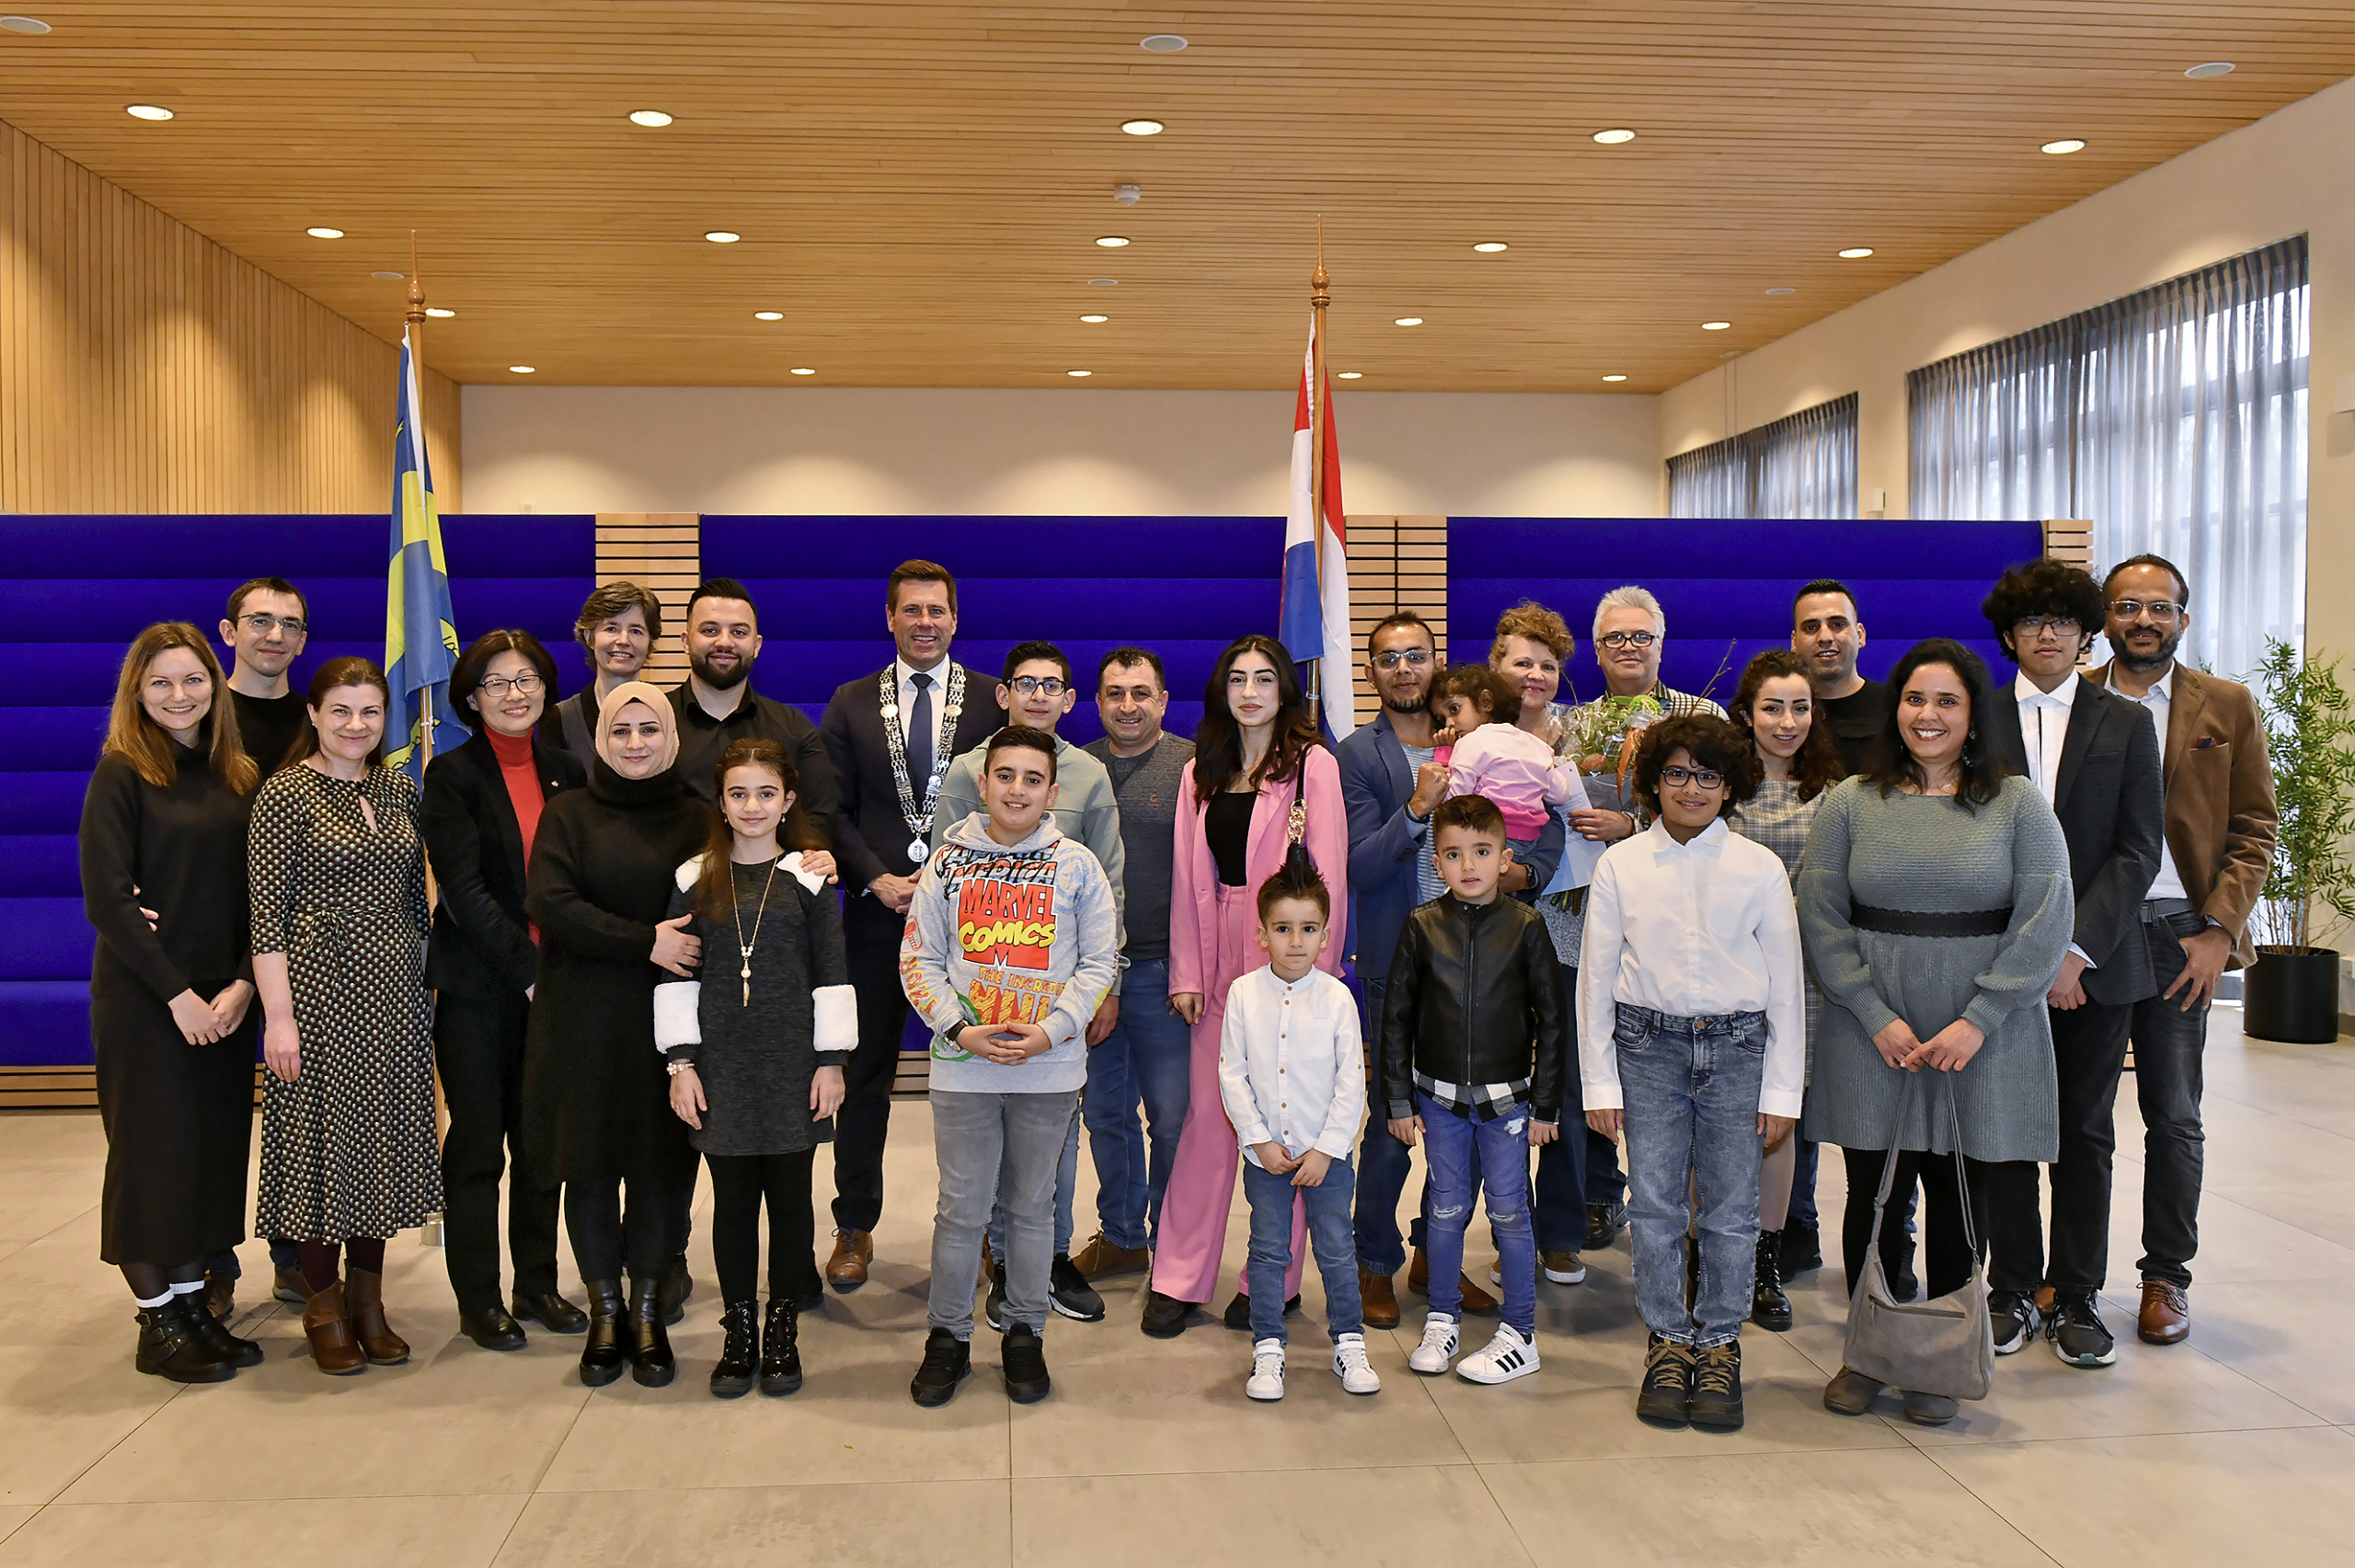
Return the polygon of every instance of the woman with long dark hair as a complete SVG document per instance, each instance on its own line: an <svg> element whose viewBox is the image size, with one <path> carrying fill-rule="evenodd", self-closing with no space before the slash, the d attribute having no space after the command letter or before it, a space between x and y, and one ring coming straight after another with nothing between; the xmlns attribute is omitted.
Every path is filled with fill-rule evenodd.
<svg viewBox="0 0 2355 1568"><path fill-rule="evenodd" d="M304 1327L317 1368L339 1376L408 1359L409 1346L387 1324L383 1299L384 1241L442 1209L433 1093L431 1011L422 968L428 923L424 849L416 784L382 763L390 691L383 672L364 658L341 658L323 663L308 686L308 728L255 799L248 849L253 965L264 1013L266 1082L257 1235L294 1239L309 1291Z"/></svg>
<svg viewBox="0 0 2355 1568"><path fill-rule="evenodd" d="M121 1270L138 1309L137 1369L183 1383L219 1381L263 1358L259 1345L233 1336L206 1307L204 1258L234 1247L243 1233L256 1015L247 933L247 830L258 771L244 752L222 670L203 635L190 624L151 625L132 644L122 662L105 742L86 795L77 845L86 915L98 934L91 976L91 1020L98 1102L109 1148L101 1207L100 1257Z"/></svg>
<svg viewBox="0 0 2355 1568"><path fill-rule="evenodd" d="M1190 1307L1209 1302L1216 1288L1240 1148L1222 1104L1218 1063L1226 991L1235 978L1269 961L1256 941L1256 889L1281 868L1291 842L1303 842L1339 907L1346 908L1348 828L1337 761L1323 745L1291 658L1274 639L1255 635L1239 637L1222 653L1209 680L1195 754L1182 776L1173 870L1170 953L1171 1005L1191 1026L1190 1101L1166 1196L1143 1325L1147 1334L1170 1338L1182 1332ZM1305 1253L1303 1219L1296 1210L1286 1296L1296 1294ZM1231 1324L1248 1327L1248 1297L1240 1290L1226 1312ZM1345 944L1335 942L1316 962L1338 975Z"/></svg>

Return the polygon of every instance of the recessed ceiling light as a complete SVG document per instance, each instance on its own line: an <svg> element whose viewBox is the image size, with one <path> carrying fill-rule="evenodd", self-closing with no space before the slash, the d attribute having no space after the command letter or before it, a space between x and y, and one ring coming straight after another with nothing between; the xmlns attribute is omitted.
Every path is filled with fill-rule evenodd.
<svg viewBox="0 0 2355 1568"><path fill-rule="evenodd" d="M1097 246L1109 248L1119 248L1127 246L1132 243L1129 237L1120 235L1105 235L1096 238L1094 242Z"/></svg>
<svg viewBox="0 0 2355 1568"><path fill-rule="evenodd" d="M1068 370L1064 372L1068 377L1082 378L1092 376L1092 371L1084 369Z"/></svg>
<svg viewBox="0 0 2355 1568"><path fill-rule="evenodd" d="M1855 259L1870 257L1876 253L1872 247L1865 246L1851 246L1839 250L1836 254L1840 258Z"/></svg>
<svg viewBox="0 0 2355 1568"><path fill-rule="evenodd" d="M740 234L730 231L716 230L706 232L702 236L707 241L718 244L736 244L741 237Z"/></svg>
<svg viewBox="0 0 2355 1568"><path fill-rule="evenodd" d="M1361 379L1364 372L1354 371L1344 371L1338 373L1338 379L1347 379L1350 380Z"/></svg>
<svg viewBox="0 0 2355 1568"><path fill-rule="evenodd" d="M798 376L813 375L817 373L814 368L807 367L791 367L789 373Z"/></svg>
<svg viewBox="0 0 2355 1568"><path fill-rule="evenodd" d="M1087 280L1089 286L1099 287L1114 287L1119 285L1119 280L1108 277L1097 277Z"/></svg>
<svg viewBox="0 0 2355 1568"><path fill-rule="evenodd" d="M1188 47L1188 39L1178 35L1164 33L1150 35L1141 40L1141 47L1149 52L1159 53L1172 53L1182 51Z"/></svg>
<svg viewBox="0 0 2355 1568"><path fill-rule="evenodd" d="M341 229L326 226L313 226L306 229L305 233L312 237L325 239L339 239L344 237L345 232Z"/></svg>
<svg viewBox="0 0 2355 1568"><path fill-rule="evenodd" d="M1165 122L1149 118L1132 120L1121 123L1120 130L1133 136L1145 137L1159 134L1166 129Z"/></svg>
<svg viewBox="0 0 2355 1568"><path fill-rule="evenodd" d="M2236 68L2234 63L2223 61L2214 61L2197 64L2187 69L2184 74L2188 78L2196 80L2208 80L2229 74ZM6 20L0 18L0 26L6 25Z"/></svg>
<svg viewBox="0 0 2355 1568"><path fill-rule="evenodd" d="M642 109L629 113L628 118L631 122L644 127L658 128L673 123L673 116L662 111L650 109Z"/></svg>
<svg viewBox="0 0 2355 1568"><path fill-rule="evenodd" d="M1716 331L1729 329L1732 324L1729 321L1723 320L1705 321L1700 324L1702 330Z"/></svg>
<svg viewBox="0 0 2355 1568"><path fill-rule="evenodd" d="M2054 155L2064 155L2083 150L2087 144L2083 139L2065 138L2043 143L2040 148L2043 153Z"/></svg>
<svg viewBox="0 0 2355 1568"><path fill-rule="evenodd" d="M369 275L373 279L386 280L399 280L405 278L406 274L396 270L374 270Z"/></svg>
<svg viewBox="0 0 2355 1568"><path fill-rule="evenodd" d="M1424 318L1417 316L1405 316L1394 319L1394 325L1404 327L1417 326L1423 324Z"/></svg>
<svg viewBox="0 0 2355 1568"><path fill-rule="evenodd" d="M452 318L457 314L454 309L443 307L427 307L425 313L429 317L441 318Z"/></svg>
<svg viewBox="0 0 2355 1568"><path fill-rule="evenodd" d="M40 35L48 33L52 30L50 24L27 16L11 15L0 17L0 29L29 35Z"/></svg>
<svg viewBox="0 0 2355 1568"><path fill-rule="evenodd" d="M1107 322L1110 319L1108 315L1100 314L1082 314L1078 319L1085 323L1098 324Z"/></svg>
<svg viewBox="0 0 2355 1568"><path fill-rule="evenodd" d="M1499 241L1476 242L1471 248L1479 253L1489 254L1506 251L1510 247L1506 242Z"/></svg>
<svg viewBox="0 0 2355 1568"><path fill-rule="evenodd" d="M1627 375L1621 373L1605 374L1601 379L1606 383L1622 383L1628 379Z"/></svg>
<svg viewBox="0 0 2355 1568"><path fill-rule="evenodd" d="M1796 289L1788 286L1779 286L1766 289L1763 293L1769 297L1786 297L1796 293Z"/></svg>
<svg viewBox="0 0 2355 1568"><path fill-rule="evenodd" d="M511 365L508 369L511 373L525 374L536 373L536 367L528 365Z"/></svg>
<svg viewBox="0 0 2355 1568"><path fill-rule="evenodd" d="M753 312L754 318L763 321L778 321L784 319L784 313L776 311L764 310Z"/></svg>
<svg viewBox="0 0 2355 1568"><path fill-rule="evenodd" d="M126 107L126 112L134 118L156 121L168 120L174 118L174 112L165 107L144 104L134 104Z"/></svg>
<svg viewBox="0 0 2355 1568"><path fill-rule="evenodd" d="M1593 142L1610 145L1622 144L1636 140L1637 132L1631 129L1622 128L1613 128L1596 132L1592 136Z"/></svg>

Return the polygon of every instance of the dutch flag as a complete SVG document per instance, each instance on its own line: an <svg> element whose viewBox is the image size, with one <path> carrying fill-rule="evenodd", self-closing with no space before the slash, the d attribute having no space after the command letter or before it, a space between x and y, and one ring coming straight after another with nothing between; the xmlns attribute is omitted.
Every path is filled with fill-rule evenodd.
<svg viewBox="0 0 2355 1568"><path fill-rule="evenodd" d="M1318 659L1325 726L1336 742L1352 733L1354 694L1350 644L1351 630L1336 423L1331 414L1329 377L1317 393L1327 399L1324 426L1322 518L1317 518L1310 467L1314 427L1311 383L1315 360L1314 326L1311 345L1304 359L1295 412L1280 618L1280 639L1296 664Z"/></svg>

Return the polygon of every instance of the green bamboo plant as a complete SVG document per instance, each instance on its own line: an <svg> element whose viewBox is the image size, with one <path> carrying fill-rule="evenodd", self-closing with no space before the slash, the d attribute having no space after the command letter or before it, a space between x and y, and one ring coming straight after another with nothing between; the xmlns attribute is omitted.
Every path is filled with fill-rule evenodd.
<svg viewBox="0 0 2355 1568"><path fill-rule="evenodd" d="M2329 946L2355 920L2355 854L2349 850L2349 834L2355 832L2355 704L2342 685L2336 662L2303 659L2289 643L2269 637L2266 657L2257 673L2264 732L2276 787L2280 821L2277 852L2254 917L2258 945L2302 953Z"/></svg>

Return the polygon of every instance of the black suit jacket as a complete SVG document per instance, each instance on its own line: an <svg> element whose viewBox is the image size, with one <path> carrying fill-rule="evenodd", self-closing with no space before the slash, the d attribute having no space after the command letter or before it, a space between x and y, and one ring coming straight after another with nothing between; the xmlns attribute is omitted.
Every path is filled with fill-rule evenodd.
<svg viewBox="0 0 2355 1568"><path fill-rule="evenodd" d="M539 955L530 937L524 905L527 867L519 822L488 738L478 732L462 746L434 757L426 768L421 813L423 834L438 892L425 975L427 986L456 995L488 998L518 995L534 984ZM534 752L546 801L586 785L587 773L564 748L534 735Z"/></svg>
<svg viewBox="0 0 2355 1568"><path fill-rule="evenodd" d="M2141 907L2158 868L2165 809L2158 740L2147 710L2081 677L2071 711L2055 788L2054 807L2068 846L2075 900L2074 942L2092 961L2081 981L2090 1000L2109 1004L2129 1003L2155 994L2156 985L2141 929ZM2007 682L1998 689L1987 730L2008 770L2028 777L2029 771L2015 685Z"/></svg>
<svg viewBox="0 0 2355 1568"><path fill-rule="evenodd" d="M838 820L834 847L845 889L855 898L882 875L912 876L916 868L906 851L913 837L902 810L880 711L879 679L886 670L878 670L841 685L830 699L819 729L832 766L837 793ZM968 668L965 673L964 701L955 728L952 757L982 743L1005 723L995 700L995 681Z"/></svg>

